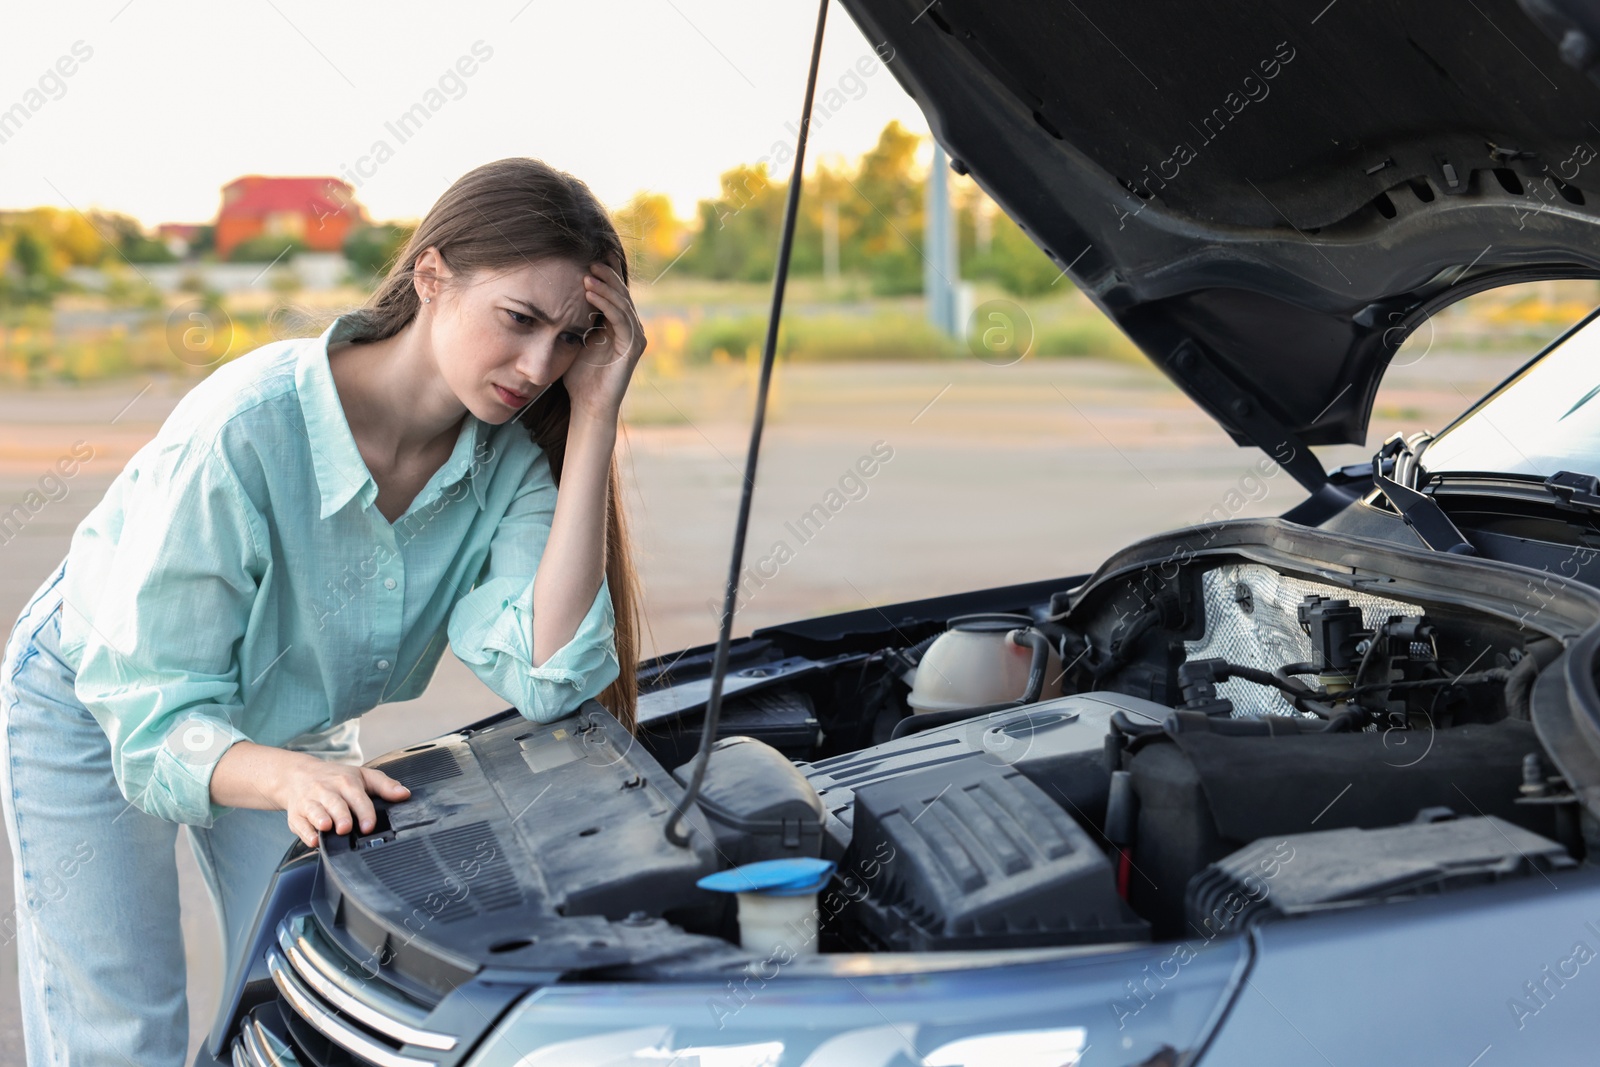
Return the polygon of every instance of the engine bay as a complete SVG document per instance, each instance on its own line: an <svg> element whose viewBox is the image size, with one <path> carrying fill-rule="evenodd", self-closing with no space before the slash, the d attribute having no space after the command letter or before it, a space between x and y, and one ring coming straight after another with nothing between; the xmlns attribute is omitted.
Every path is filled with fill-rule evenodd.
<svg viewBox="0 0 1600 1067"><path fill-rule="evenodd" d="M1516 608L1518 577L1470 560L1459 575L1406 558L1335 556L1328 543L1289 550L1245 524L1233 543L1179 555L1159 540L1131 548L1081 584L1019 606L895 623L877 631L759 635L740 644L684 849L662 831L688 780L704 706L707 657L692 650L647 679L636 736L592 700L573 717L542 726L508 715L396 755L381 766L413 789L409 801L385 807L373 834L325 839L324 922L420 992L444 989L485 963L598 975L741 959L735 898L698 887L707 875L773 859L820 858L836 865L817 901L815 944L796 949L821 953L916 953L1098 945L1235 935L1258 917L1371 905L1518 878L1549 878L1586 860L1593 824L1539 737L1531 695L1540 673L1600 612L1592 590L1546 601L1536 617Z"/></svg>

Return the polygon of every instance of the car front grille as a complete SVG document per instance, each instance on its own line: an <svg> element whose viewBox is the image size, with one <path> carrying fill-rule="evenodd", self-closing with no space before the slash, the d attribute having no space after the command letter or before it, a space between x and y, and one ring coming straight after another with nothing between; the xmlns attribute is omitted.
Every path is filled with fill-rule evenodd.
<svg viewBox="0 0 1600 1067"><path fill-rule="evenodd" d="M232 1047L233 1067L294 1067L351 1062L379 1067L435 1067L438 1054L452 1052L458 1043L454 1036L430 1030L424 1025L429 1009L363 968L321 933L309 912L299 912L286 917L277 927L277 943L267 950L266 964L280 998L258 1007L246 1017Z"/></svg>
<svg viewBox="0 0 1600 1067"><path fill-rule="evenodd" d="M231 1057L232 1067L301 1067L302 1062L284 1036L281 1018L276 1019L277 1026L270 1029L267 1019L277 1015L275 1007L270 1005L245 1017L240 1034L233 1043Z"/></svg>

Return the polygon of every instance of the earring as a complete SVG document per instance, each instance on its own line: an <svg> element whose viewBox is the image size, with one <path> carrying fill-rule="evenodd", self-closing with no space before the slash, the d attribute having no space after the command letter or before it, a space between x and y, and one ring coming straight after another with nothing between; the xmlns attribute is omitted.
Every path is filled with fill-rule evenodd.
<svg viewBox="0 0 1600 1067"><path fill-rule="evenodd" d="M431 303L431 298L424 298L423 303Z"/></svg>

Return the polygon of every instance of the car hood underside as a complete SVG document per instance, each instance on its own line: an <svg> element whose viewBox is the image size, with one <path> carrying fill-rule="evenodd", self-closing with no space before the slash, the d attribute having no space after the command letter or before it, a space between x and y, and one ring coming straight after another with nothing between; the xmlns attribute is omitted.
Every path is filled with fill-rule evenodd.
<svg viewBox="0 0 1600 1067"><path fill-rule="evenodd" d="M1362 443L1382 369L1409 332L1438 306L1515 279L1600 275L1600 126L1600 89L1579 67L1599 50L1564 0L1478 0L1465 6L1433 0L1321 0L1285 5L1254 0L1226 5L995 0L845 0L843 4L921 108L956 169L968 173L1153 360L1237 439L1282 455L1299 444ZM1321 476L1308 462L1290 471L1306 482Z"/></svg>

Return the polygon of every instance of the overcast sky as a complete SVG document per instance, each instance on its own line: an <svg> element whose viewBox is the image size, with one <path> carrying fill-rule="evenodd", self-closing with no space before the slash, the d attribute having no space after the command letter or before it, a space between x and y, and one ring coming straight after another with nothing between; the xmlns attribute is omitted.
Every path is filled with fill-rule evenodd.
<svg viewBox="0 0 1600 1067"><path fill-rule="evenodd" d="M816 12L811 0L743 3L732 0L499 0L457 5L398 0L330 4L296 0L244 0L226 4L163 0L95 0L86 3L9 5L0 51L0 146L0 209L50 205L123 211L147 223L211 220L224 182L245 173L344 176L376 219L420 217L451 182L477 164L515 154L538 157L585 180L608 206L618 207L640 188L666 192L680 218L692 217L696 199L717 195L717 175L737 163L757 161L780 139L793 143ZM830 7L817 93L834 86L835 114L816 118L807 158L860 155L892 117L925 135L924 118L839 4ZM399 118L419 104L418 118L402 130Z"/></svg>

